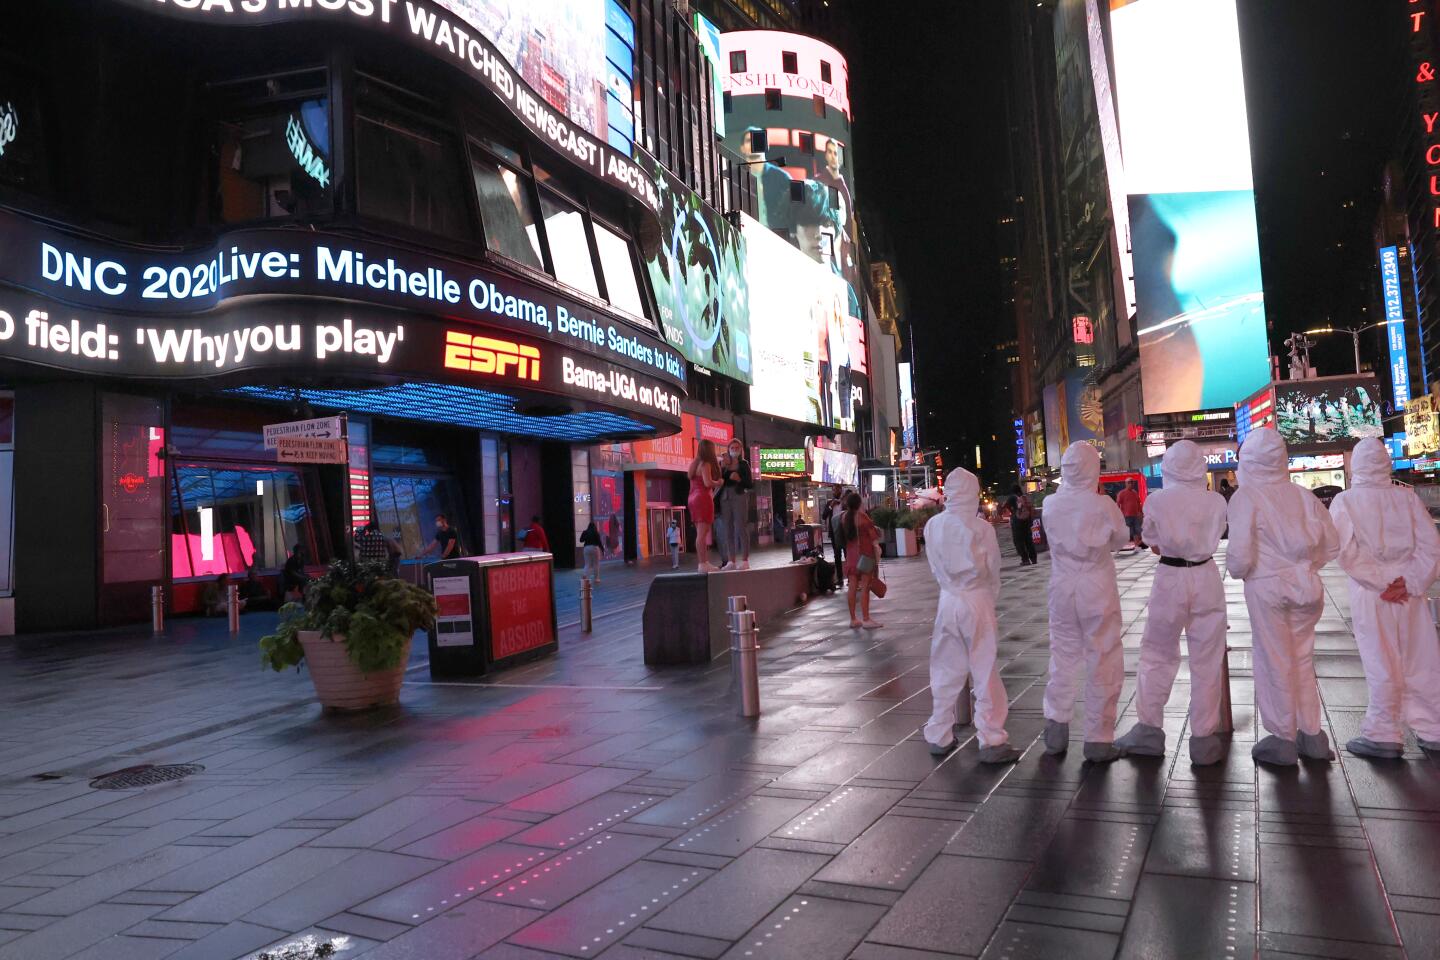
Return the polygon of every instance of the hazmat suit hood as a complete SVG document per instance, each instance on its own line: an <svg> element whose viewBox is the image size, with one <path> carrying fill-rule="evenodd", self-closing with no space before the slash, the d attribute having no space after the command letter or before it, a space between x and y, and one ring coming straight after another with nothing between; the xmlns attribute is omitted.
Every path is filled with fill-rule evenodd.
<svg viewBox="0 0 1440 960"><path fill-rule="evenodd" d="M1162 460L1162 471L1166 488L1205 489L1207 466L1204 455L1194 442L1187 440L1181 440L1167 449Z"/></svg>
<svg viewBox="0 0 1440 960"><path fill-rule="evenodd" d="M1290 483L1288 467L1288 448L1277 430L1265 428L1253 431L1242 444L1239 457L1238 479L1241 486L1248 484L1254 485Z"/></svg>
<svg viewBox="0 0 1440 960"><path fill-rule="evenodd" d="M1352 476L1352 485L1356 487L1374 487L1389 488L1391 484L1391 459L1388 451L1382 442L1375 438L1367 438L1360 441L1354 449L1351 462Z"/></svg>
<svg viewBox="0 0 1440 960"><path fill-rule="evenodd" d="M1056 495L1084 493L1092 494L1096 492L1101 470L1099 454L1091 444L1076 441L1069 446L1064 453L1061 462L1062 484Z"/></svg>
<svg viewBox="0 0 1440 960"><path fill-rule="evenodd" d="M947 475L945 482L944 502L947 508L975 509L978 503L980 488L978 478L971 472L963 468L956 468Z"/></svg>

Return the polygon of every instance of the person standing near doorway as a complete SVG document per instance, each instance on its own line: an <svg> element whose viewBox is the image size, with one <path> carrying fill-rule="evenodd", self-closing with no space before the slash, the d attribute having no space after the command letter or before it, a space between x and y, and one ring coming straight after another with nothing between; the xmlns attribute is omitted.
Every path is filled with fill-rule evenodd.
<svg viewBox="0 0 1440 960"><path fill-rule="evenodd" d="M848 571L845 562L846 552L846 539L843 527L845 505L848 501L848 491L835 501L828 525L837 580L837 588L844 588Z"/></svg>
<svg viewBox="0 0 1440 960"><path fill-rule="evenodd" d="M458 536L451 526L447 517L443 513L435 516L435 537L425 551L426 554L436 551L440 560L453 559L460 555Z"/></svg>
<svg viewBox="0 0 1440 960"><path fill-rule="evenodd" d="M750 498L753 481L749 462L743 455L743 446L739 439L730 439L721 468L723 486L718 495L721 537L724 543L722 554L727 564L738 570L748 569L750 542L748 523Z"/></svg>
<svg viewBox="0 0 1440 960"><path fill-rule="evenodd" d="M680 560L681 544L681 532L679 522L677 518L672 517L666 535L668 545L672 561L672 569L678 569Z"/></svg>
<svg viewBox="0 0 1440 960"><path fill-rule="evenodd" d="M530 526L524 531L521 542L522 549L550 552L550 545L545 531L541 523L540 516L532 516Z"/></svg>
<svg viewBox="0 0 1440 960"><path fill-rule="evenodd" d="M1143 541L1143 509L1136 481L1131 478L1116 497L1116 504L1125 520L1132 545L1137 545L1143 549L1145 545Z"/></svg>
<svg viewBox="0 0 1440 960"><path fill-rule="evenodd" d="M584 563L584 578L596 583L600 582L600 565L602 553L602 539L596 524L592 519L580 536L579 541L582 548Z"/></svg>
<svg viewBox="0 0 1440 960"><path fill-rule="evenodd" d="M1012 487L1012 495L1006 500L1006 507L1008 511L1013 544L1020 559L1020 566L1039 565L1032 537L1032 527L1034 515L1033 503L1018 484Z"/></svg>

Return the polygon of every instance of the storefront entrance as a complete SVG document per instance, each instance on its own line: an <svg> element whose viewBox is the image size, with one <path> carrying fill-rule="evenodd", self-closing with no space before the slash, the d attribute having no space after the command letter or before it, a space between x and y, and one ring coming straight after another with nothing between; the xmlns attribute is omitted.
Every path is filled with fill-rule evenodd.
<svg viewBox="0 0 1440 960"><path fill-rule="evenodd" d="M111 624L144 620L149 608L151 588L164 581L165 519L166 505L164 460L165 436L162 404L158 399L106 393L101 398L102 432L100 456L101 490L101 570L98 609L100 623ZM83 545L72 545L72 549L84 549Z"/></svg>
<svg viewBox="0 0 1440 960"><path fill-rule="evenodd" d="M678 520L682 546L684 542L686 526L686 507L653 507L647 510L647 524L649 557L665 557L669 552L668 530L672 518Z"/></svg>

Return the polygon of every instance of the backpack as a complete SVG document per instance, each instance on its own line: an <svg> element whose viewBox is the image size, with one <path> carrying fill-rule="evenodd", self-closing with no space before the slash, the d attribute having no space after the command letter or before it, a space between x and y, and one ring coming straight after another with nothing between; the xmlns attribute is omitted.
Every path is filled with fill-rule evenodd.
<svg viewBox="0 0 1440 960"><path fill-rule="evenodd" d="M1034 513L1033 505L1028 497L1022 494L1016 498L1016 504L1012 512L1013 519L1023 521L1029 521L1033 519Z"/></svg>

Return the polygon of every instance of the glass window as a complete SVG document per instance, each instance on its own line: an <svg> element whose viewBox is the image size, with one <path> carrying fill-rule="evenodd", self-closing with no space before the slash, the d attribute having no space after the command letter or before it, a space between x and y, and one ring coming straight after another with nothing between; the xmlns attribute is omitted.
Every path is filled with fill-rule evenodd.
<svg viewBox="0 0 1440 960"><path fill-rule="evenodd" d="M827 83L832 83L832 68L830 63L825 60L820 60L820 77L822 82Z"/></svg>
<svg viewBox="0 0 1440 960"><path fill-rule="evenodd" d="M826 117L827 113L827 106L824 97L820 95L815 95L812 99L813 110L815 115L822 118Z"/></svg>
<svg viewBox="0 0 1440 960"><path fill-rule="evenodd" d="M358 208L362 214L442 236L463 237L470 234L468 208L463 195L459 148L439 123L427 122L410 109L416 106L407 96L368 77L359 86L356 111L357 192Z"/></svg>
<svg viewBox="0 0 1440 960"><path fill-rule="evenodd" d="M231 116L217 124L215 155L217 164L211 213L219 222L230 223L316 214L330 209L332 164L328 103L323 97Z"/></svg>
<svg viewBox="0 0 1440 960"><path fill-rule="evenodd" d="M722 92L722 106L724 114L729 114L733 112L733 101L732 94L729 90Z"/></svg>
<svg viewBox="0 0 1440 960"><path fill-rule="evenodd" d="M730 73L743 73L747 71L747 59L745 51L732 51L729 56L730 68Z"/></svg>
<svg viewBox="0 0 1440 960"><path fill-rule="evenodd" d="M311 557L315 556L309 521L310 514L301 475L296 470L240 467L225 468L192 464L175 467L175 488L171 500L172 575L176 578L243 574L251 564L261 569L279 569L296 543L303 545Z"/></svg>
<svg viewBox="0 0 1440 960"><path fill-rule="evenodd" d="M500 163L478 158L472 166L487 245L492 251L538 270L544 269L540 240L529 178Z"/></svg>
<svg viewBox="0 0 1440 960"><path fill-rule="evenodd" d="M547 190L541 190L540 200L555 276L557 280L594 297L600 296L589 243L584 214L572 204Z"/></svg>
<svg viewBox="0 0 1440 960"><path fill-rule="evenodd" d="M435 516L444 514L460 538L460 556L469 555L466 533L456 509L458 500L453 479L447 476L415 476L375 474L372 487L376 521L382 534L398 542L406 559L420 559L435 539ZM430 559L436 558L432 550Z"/></svg>
<svg viewBox="0 0 1440 960"><path fill-rule="evenodd" d="M782 109L781 91L777 88L766 88L764 92L765 106L765 110L777 111Z"/></svg>
<svg viewBox="0 0 1440 960"><path fill-rule="evenodd" d="M786 51L782 51L782 72L789 74L798 74L798 58L796 52Z"/></svg>
<svg viewBox="0 0 1440 960"><path fill-rule="evenodd" d="M596 245L604 274L609 301L613 305L637 317L646 317L648 313L646 309L635 267L629 239L597 221L593 221Z"/></svg>
<svg viewBox="0 0 1440 960"><path fill-rule="evenodd" d="M815 154L815 137L813 133L805 133L803 132L798 134L798 147L803 153L810 154Z"/></svg>

